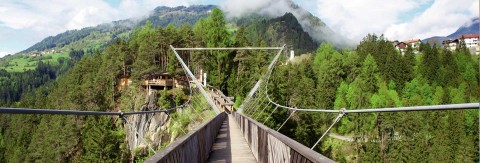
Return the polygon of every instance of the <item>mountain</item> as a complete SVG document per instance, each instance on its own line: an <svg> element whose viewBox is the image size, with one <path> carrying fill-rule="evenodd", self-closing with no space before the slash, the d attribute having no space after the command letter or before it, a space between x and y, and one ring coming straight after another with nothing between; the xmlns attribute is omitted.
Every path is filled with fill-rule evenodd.
<svg viewBox="0 0 480 163"><path fill-rule="evenodd" d="M23 54L35 51L39 52L50 49L62 49L67 51L70 49L80 49L88 51L100 50L113 42L116 38L127 39L133 28L143 25L146 21L151 21L154 27L165 26L169 24L173 24L177 27L185 23L194 24L198 19L207 17L210 13L211 9L217 7L213 5L194 5L187 7L182 6L176 7L169 7L161 6L156 8L146 17L126 19L98 25L94 27L88 27L78 30L70 30L55 36L51 36L18 53ZM310 51L316 48L319 43L324 42L332 42L337 48L352 47L348 40L334 32L323 22L319 18L314 16L310 13L289 0L284 0L288 4L286 9L277 12L291 13L290 17L292 16L296 18L293 26L301 26L301 28L291 28L295 35L290 34L280 42L276 42L276 44L283 44L281 43L296 44L289 39L306 39L306 48L298 46L292 48L303 48L299 51ZM268 16L262 15L262 19L255 22L265 21L270 23L265 25L269 25L276 24L271 21L279 16ZM236 21L242 18L231 20L230 24L243 24ZM311 47L312 44L310 40L314 41L315 47ZM278 23L275 25L283 25Z"/></svg>
<svg viewBox="0 0 480 163"><path fill-rule="evenodd" d="M458 38L462 35L468 34L472 34L479 33L479 22L480 22L479 18L474 18L468 23L459 28L458 30L451 34L446 37L451 38Z"/></svg>
<svg viewBox="0 0 480 163"><path fill-rule="evenodd" d="M470 34L478 34L479 32L479 22L480 22L479 18L473 18L468 22L463 25L459 28L453 33L447 36L436 36L432 37L422 40L423 42L436 43L436 45L442 45L442 43L444 40L453 39L458 39L461 35Z"/></svg>
<svg viewBox="0 0 480 163"><path fill-rule="evenodd" d="M163 6L155 8L146 18L132 18L124 20L115 21L98 25L94 27L88 27L78 30L70 30L57 35L48 37L28 48L18 53L25 53L33 51L41 51L53 48L78 49L88 50L91 49L101 49L111 43L115 38L128 38L130 31L134 28L145 24L146 21L151 21L155 27L161 26L163 27L172 24L178 27L179 26L185 23L193 24L200 18L204 18L209 15L209 11L216 6L210 5L196 5L188 7L181 6L172 8Z"/></svg>
<svg viewBox="0 0 480 163"><path fill-rule="evenodd" d="M319 18L315 16L306 10L300 7L290 0L285 0L289 5L289 11L296 17L303 28L315 41L319 42L328 42L332 43L335 47L340 48L350 48L354 47L353 41L348 39L345 37L335 32L330 28Z"/></svg>
<svg viewBox="0 0 480 163"><path fill-rule="evenodd" d="M246 16L236 21L236 26L245 26L248 34L247 37L250 40L248 41L254 43L259 41L257 40L263 40L267 45L274 46L281 46L286 43L288 49L294 49L299 54L315 51L319 44L319 42L315 41L302 27L299 22L296 18L292 13L286 13L285 15L272 19L268 17L263 16L254 14L252 15Z"/></svg>

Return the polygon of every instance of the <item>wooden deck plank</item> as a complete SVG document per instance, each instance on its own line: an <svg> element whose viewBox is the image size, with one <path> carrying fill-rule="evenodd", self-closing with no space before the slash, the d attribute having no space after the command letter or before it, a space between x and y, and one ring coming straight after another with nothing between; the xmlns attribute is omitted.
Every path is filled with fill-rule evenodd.
<svg viewBox="0 0 480 163"><path fill-rule="evenodd" d="M243 163L248 162L257 162L253 155L253 154L241 133L239 126L234 122L234 118L232 115L228 115L225 120L221 127L211 151L209 158L207 162L224 163L232 163L239 162Z"/></svg>

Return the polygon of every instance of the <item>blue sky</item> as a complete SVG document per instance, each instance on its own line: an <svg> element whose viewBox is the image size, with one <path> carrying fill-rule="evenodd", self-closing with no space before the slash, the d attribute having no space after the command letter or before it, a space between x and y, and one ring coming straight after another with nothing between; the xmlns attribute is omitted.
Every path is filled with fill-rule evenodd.
<svg viewBox="0 0 480 163"><path fill-rule="evenodd" d="M67 30L78 29L125 18L143 16L157 6L171 6L201 4L211 4L220 5L228 14L237 15L248 12L255 12L259 9L282 10L280 3L285 0L152 0L28 0L3 0L0 4L0 57L8 54L12 54L25 49L42 40L43 38L61 33ZM292 0L297 4L320 18L336 32L356 42L360 41L366 34L371 33L383 34L391 40L401 40L417 38L426 38L432 36L443 36L452 33L460 26L479 14L479 0L473 0ZM287 11L275 11L279 13Z"/></svg>

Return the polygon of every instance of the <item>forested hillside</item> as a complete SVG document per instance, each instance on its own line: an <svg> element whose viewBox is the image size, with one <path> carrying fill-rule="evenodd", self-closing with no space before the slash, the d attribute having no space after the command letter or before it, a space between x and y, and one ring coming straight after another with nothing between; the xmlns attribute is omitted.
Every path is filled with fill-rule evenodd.
<svg viewBox="0 0 480 163"><path fill-rule="evenodd" d="M185 24L177 28L173 25L162 27L154 28L152 23L148 22L143 26L134 30L129 40L117 40L102 52L98 51L93 54L80 57L78 53L73 53L70 58L81 58L69 71L34 90L23 94L18 102L14 102L6 106L21 108L38 108L80 110L101 111L131 111L143 109L143 101L150 101L158 107L165 108L181 104L185 99L179 98L184 91L178 90L158 90L157 99L149 100L145 94L145 88L141 86L143 75L155 72L168 72L172 74L183 72L168 45L179 47L216 47L245 46L251 45L246 37L247 33L242 25L234 35L228 31L222 12L218 9L214 9L210 17L200 20L193 26ZM126 137L127 124L117 117L46 115L9 115L1 114L0 119L0 162L29 162L33 161L48 162L53 160L59 162L94 162L100 160L111 162L140 161L152 154L147 147L129 147ZM183 57L191 57L189 65L196 65L201 67L208 73L211 84L221 87L224 91L243 96L253 84L258 77L261 69L267 65L270 55L264 52L231 51L223 53L211 52L190 54L182 53ZM198 113L181 112L172 114L175 120L169 120L167 130L154 134L162 134L171 140L182 135L177 131L188 127L191 119L198 115ZM129 77L133 83L125 89L120 89L118 80L122 77ZM166 141L149 147L159 150L165 147L170 142ZM266 42L260 41L253 46L266 46ZM239 85L245 86L239 90Z"/></svg>
<svg viewBox="0 0 480 163"><path fill-rule="evenodd" d="M270 80L269 93L275 102L288 106L303 108L339 109L344 108L349 110L358 109L448 104L479 102L480 93L478 66L478 56L472 56L464 46L453 52L426 44L420 45L421 54L414 55L410 47L404 55L400 55L389 41L381 36L367 35L354 51L344 50L338 51L330 44L322 44L315 54L304 56L291 64L285 65L277 65ZM339 162L478 162L478 127L479 119L478 110L436 111L387 113L348 114L330 131L335 135L339 135L345 139L331 137L323 140L315 150ZM326 113L297 112L280 131L310 148L338 115ZM277 129L291 113L285 110L274 112L267 124L272 128ZM268 108L263 114L257 113L257 119L262 123L274 108Z"/></svg>
<svg viewBox="0 0 480 163"><path fill-rule="evenodd" d="M190 24L189 25L195 24L200 19L207 17L214 6L210 5L200 5L196 6L185 7L181 6L172 8L168 7L157 7L149 17L140 19L131 19L116 21L106 24L102 24L95 27L89 27L79 30L68 31L55 36L49 37L27 49L23 51L24 55L19 54L5 57L0 59L0 69L3 68L9 72L2 75L6 80L0 84L3 89L0 93L0 103L5 103L9 104L19 100L22 93L31 91L48 81L45 77L42 82L32 82L45 74L40 74L35 77L24 71L30 70L35 71L37 59L45 58L47 56L37 57L30 57L28 52L35 51L43 51L54 49L68 53L70 59L64 58L59 65L57 60L46 62L42 62L55 67L53 71L58 71L54 76L59 76L71 67L84 55L91 55L96 51L101 52L107 46L114 43L118 39L128 41L132 36L134 27L146 24L147 21L151 23L152 28L165 27L169 24L180 29L182 25ZM256 15L224 22L227 24L227 31L231 34L235 34L242 25L246 33L246 37L249 42L242 46L247 46L260 45L263 41L265 45L280 46L287 43L287 49L294 49L299 54L310 51L314 51L318 45L302 28L297 19L292 14L288 13L283 16L278 18L272 18L265 16ZM22 76L28 77L28 79L15 79L11 77ZM28 60L28 63L17 63L17 60ZM49 79L56 79L51 74ZM49 55L55 56L58 54L50 54ZM26 80L31 82L21 82Z"/></svg>

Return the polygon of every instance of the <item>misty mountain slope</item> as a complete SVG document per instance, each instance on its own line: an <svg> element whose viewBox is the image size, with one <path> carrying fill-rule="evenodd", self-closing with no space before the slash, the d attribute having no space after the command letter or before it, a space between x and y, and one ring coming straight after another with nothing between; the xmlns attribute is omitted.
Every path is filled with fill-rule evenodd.
<svg viewBox="0 0 480 163"><path fill-rule="evenodd" d="M19 53L26 53L34 51L41 51L54 48L66 50L71 49L81 49L91 51L95 49L101 49L110 44L117 38L128 39L133 28L143 25L147 21L151 21L154 27L165 26L171 23L176 26L186 23L193 24L199 19L206 17L210 14L211 9L217 7L213 5L195 5L188 7L181 6L172 8L170 7L161 6L154 9L151 14L145 17L121 20L103 24L92 27L88 27L78 30L70 30L55 36L48 37L25 50ZM282 0L280 4L287 7L277 7L275 11L283 14L255 14L254 12L241 18L233 19L231 23L244 24L247 26L256 26L251 30L256 33L251 35L250 41L256 41L256 35L260 35L269 44L275 45L284 44L293 45L293 49L298 49L303 52L316 49L318 44L322 42L331 42L339 48L348 47L352 47L348 43L345 38L335 33L323 22L318 18L289 0ZM287 17L288 23L273 23L281 20L270 20L281 16L288 12L292 13ZM252 18L252 14L256 18L262 18L259 20L240 23L234 21L248 19ZM284 24L294 28L283 28ZM263 32L269 32L268 36Z"/></svg>
<svg viewBox="0 0 480 163"><path fill-rule="evenodd" d="M300 7L290 0L286 1L290 3L291 13L296 17L303 28L315 41L320 42L328 42L332 43L335 47L339 48L354 47L354 42L341 35L335 32L330 28L319 18L315 16L306 10Z"/></svg>
<svg viewBox="0 0 480 163"><path fill-rule="evenodd" d="M447 36L436 36L432 37L422 40L423 42L434 43L437 45L442 45L442 43L444 40L453 39L458 39L461 35L470 34L478 34L479 32L479 22L480 22L479 18L474 18L469 22L468 22L460 27L453 33Z"/></svg>
<svg viewBox="0 0 480 163"><path fill-rule="evenodd" d="M114 21L110 23L101 24L94 27L88 27L78 30L70 30L59 34L55 36L50 36L37 43L23 51L18 53L25 53L33 51L41 51L53 48L67 48L82 49L86 50L91 49L100 49L111 43L116 38L127 38L131 30L136 27L143 25L147 21L151 21L155 27L166 26L170 23L176 26L179 26L185 23L194 24L199 18L203 18L209 16L209 11L216 6L211 5L200 5L187 7L181 6L172 8L163 6L155 8L149 16L141 18L133 18L124 20Z"/></svg>
<svg viewBox="0 0 480 163"><path fill-rule="evenodd" d="M155 27L161 26L164 27L169 24L173 24L173 25L178 27L183 24L187 23L192 25L195 24L198 19L208 17L212 9L217 6L211 5L194 5L189 7L181 6L170 8L171 7L162 6L155 8L150 16L140 21L137 26L143 25L147 21L151 21Z"/></svg>
<svg viewBox="0 0 480 163"><path fill-rule="evenodd" d="M257 15L251 15L247 17L240 19L236 21L237 25L244 25L248 32L248 38L250 42L254 43L260 40L266 41L267 45L274 46L281 46L286 43L288 49L292 49L298 52L297 54L314 51L318 47L318 43L306 32L305 32L295 16L291 13L287 13L279 18L269 19L268 17Z"/></svg>
<svg viewBox="0 0 480 163"><path fill-rule="evenodd" d="M335 32L330 28L319 18L315 16L308 11L300 7L291 0L266 0L254 4L250 4L242 6L237 6L243 4L232 5L234 4L225 4L220 6L226 13L227 16L232 19L247 17L251 15L261 15L265 17L272 18L280 17L286 13L292 13L297 19L299 23L303 28L303 30L309 34L315 41L319 43L324 42L330 42L338 48L354 48L354 42L339 34Z"/></svg>
<svg viewBox="0 0 480 163"><path fill-rule="evenodd" d="M452 38L457 38L461 36L461 35L470 34L474 34L479 33L479 22L480 22L479 18L475 18L470 21L472 22L468 22L466 25L462 26L453 33L447 36L447 37Z"/></svg>

